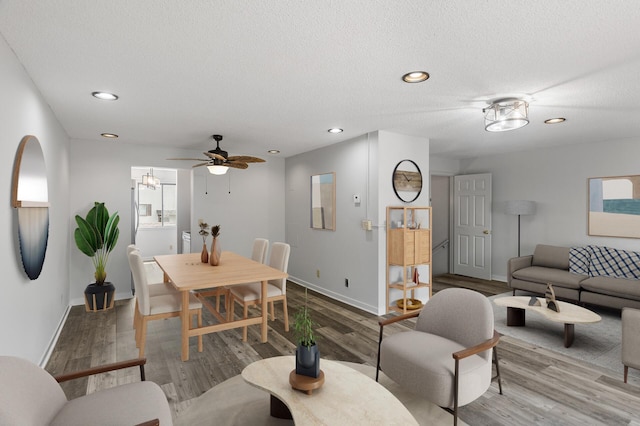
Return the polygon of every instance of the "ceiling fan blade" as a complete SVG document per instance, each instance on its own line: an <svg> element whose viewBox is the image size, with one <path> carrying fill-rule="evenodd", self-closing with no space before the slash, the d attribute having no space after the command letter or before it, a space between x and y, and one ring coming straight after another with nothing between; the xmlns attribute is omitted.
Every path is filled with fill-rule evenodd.
<svg viewBox="0 0 640 426"><path fill-rule="evenodd" d="M183 160L200 161L205 161L206 159L201 158L195 159L197 158L167 158L167 160Z"/></svg>
<svg viewBox="0 0 640 426"><path fill-rule="evenodd" d="M240 162L226 162L222 165L227 166L233 168L242 169L246 169L248 168L248 164Z"/></svg>
<svg viewBox="0 0 640 426"><path fill-rule="evenodd" d="M247 163L258 163L265 162L265 160L257 157L249 156L231 156L227 159L230 161L237 161Z"/></svg>
<svg viewBox="0 0 640 426"><path fill-rule="evenodd" d="M202 153L209 157L213 159L217 159L222 161L226 161L226 158L218 154L207 152Z"/></svg>
<svg viewBox="0 0 640 426"><path fill-rule="evenodd" d="M209 162L202 162L204 163L200 163L192 166L193 168L208 165L211 163Z"/></svg>

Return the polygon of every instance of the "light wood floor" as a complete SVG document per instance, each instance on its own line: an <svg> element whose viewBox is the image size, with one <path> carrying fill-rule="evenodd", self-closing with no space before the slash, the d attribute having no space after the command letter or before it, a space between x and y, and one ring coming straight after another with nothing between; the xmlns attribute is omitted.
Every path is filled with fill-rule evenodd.
<svg viewBox="0 0 640 426"><path fill-rule="evenodd" d="M460 418L471 425L640 425L640 388L622 383L622 370L614 372L568 358L505 336L498 345L504 395L499 395L496 383L478 400L460 409ZM276 305L277 321L270 322L269 343L259 343L259 326L249 327L249 341L242 344L240 331L233 330L204 336L204 352L197 353L195 337L191 339L191 359L187 362L180 361L180 326L178 318L150 322L147 349L147 378L162 386L175 412L180 412L191 400L217 384L240 373L246 365L261 358L293 354L292 332L284 333L281 309ZM46 369L55 374L138 356L132 328L132 301L119 301L114 310L104 313L86 313L83 306L73 307ZM320 338L319 343L323 358L375 365L378 333L378 317L309 291L309 304ZM65 391L70 398L120 383L140 380L137 370L107 374L64 384ZM434 290L456 286L472 288L489 295L508 291L505 283L478 280L449 275L434 278ZM290 282L287 293L291 316L303 302L304 291ZM410 321L390 327L389 332L397 332L412 327ZM213 317L206 312L204 319L213 323Z"/></svg>

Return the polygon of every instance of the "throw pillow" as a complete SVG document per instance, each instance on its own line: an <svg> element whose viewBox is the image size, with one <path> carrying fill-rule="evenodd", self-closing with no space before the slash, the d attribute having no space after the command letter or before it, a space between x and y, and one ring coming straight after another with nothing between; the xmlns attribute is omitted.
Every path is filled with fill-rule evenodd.
<svg viewBox="0 0 640 426"><path fill-rule="evenodd" d="M589 270L590 277L601 276L605 276L632 279L640 279L640 253L599 246L590 246L592 253Z"/></svg>
<svg viewBox="0 0 640 426"><path fill-rule="evenodd" d="M589 275L589 267L591 255L591 251L590 247L571 247L569 254L569 269L571 273L585 275Z"/></svg>

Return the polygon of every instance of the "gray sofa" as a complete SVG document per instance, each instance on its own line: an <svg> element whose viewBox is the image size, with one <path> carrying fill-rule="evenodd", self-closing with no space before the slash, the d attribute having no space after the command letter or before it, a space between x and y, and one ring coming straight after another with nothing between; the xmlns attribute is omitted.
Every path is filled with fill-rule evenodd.
<svg viewBox="0 0 640 426"><path fill-rule="evenodd" d="M582 248L574 248L544 245L537 245L533 255L512 258L508 262L508 283L514 294L520 290L544 295L548 283L552 284L557 298L569 301L585 303L620 309L624 307L640 308L640 280L628 276L638 276L640 266L637 262L638 253L593 246ZM620 264L624 267L625 277L621 277L615 259L621 259ZM600 267L604 258L603 253L607 255L606 261L609 267L605 269ZM608 255L614 253L613 259Z"/></svg>

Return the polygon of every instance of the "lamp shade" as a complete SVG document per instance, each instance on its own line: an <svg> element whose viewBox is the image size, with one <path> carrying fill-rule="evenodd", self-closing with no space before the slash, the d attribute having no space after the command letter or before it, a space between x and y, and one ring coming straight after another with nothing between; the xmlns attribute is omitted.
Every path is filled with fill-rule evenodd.
<svg viewBox="0 0 640 426"><path fill-rule="evenodd" d="M505 203L505 213L512 215L531 215L535 214L536 210L536 204L534 201L520 200L510 200Z"/></svg>
<svg viewBox="0 0 640 426"><path fill-rule="evenodd" d="M218 175L222 175L227 173L228 168L227 166L215 165L214 165L207 166L208 169L211 174Z"/></svg>

